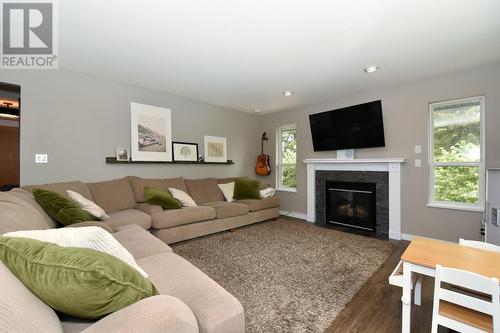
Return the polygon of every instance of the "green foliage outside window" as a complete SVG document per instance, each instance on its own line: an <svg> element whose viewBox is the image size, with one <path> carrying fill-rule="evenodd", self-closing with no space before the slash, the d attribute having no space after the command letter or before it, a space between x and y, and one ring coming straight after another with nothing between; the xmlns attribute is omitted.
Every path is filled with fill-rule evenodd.
<svg viewBox="0 0 500 333"><path fill-rule="evenodd" d="M287 129L281 131L281 153L282 175L282 183L283 187L292 188L296 188L296 129Z"/></svg>
<svg viewBox="0 0 500 333"><path fill-rule="evenodd" d="M474 204L479 203L479 166L467 164L480 161L480 104L476 102L453 105L447 105L433 108L434 132L434 160L437 164L434 169L435 180L434 185L434 199L438 201ZM441 162L445 163L449 162L463 164L461 165L439 165Z"/></svg>

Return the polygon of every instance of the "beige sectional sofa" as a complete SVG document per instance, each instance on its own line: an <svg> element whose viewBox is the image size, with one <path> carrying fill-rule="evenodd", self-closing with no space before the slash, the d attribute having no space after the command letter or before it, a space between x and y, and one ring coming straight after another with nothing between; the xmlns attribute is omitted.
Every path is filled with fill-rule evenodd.
<svg viewBox="0 0 500 333"><path fill-rule="evenodd" d="M94 322L58 315L25 287L4 265L0 262L0 278L2 285L0 295L0 330L30 332L83 332L87 333L106 332L184 332L237 333L245 331L244 311L239 301L213 280L183 258L175 254L167 244L277 217L279 213L279 200L275 198L256 200L247 200L231 203L225 201L216 184L233 179L214 179L186 180L182 178L166 179L146 179L135 177L128 177L120 179L96 183L69 182L29 186L0 194L0 234L16 230L47 229L56 227L56 223L36 203L30 190L34 187L40 187L64 194L67 189L75 191L100 205L111 217L103 223L114 236L134 257L138 265L146 271L161 295L145 299ZM146 186L162 189L173 187L187 191L200 206L164 211L161 207L146 204L143 191Z"/></svg>
<svg viewBox="0 0 500 333"><path fill-rule="evenodd" d="M145 229L151 229L152 234L169 244L275 218L279 216L279 197L273 197L257 200L242 200L229 203L224 198L217 184L231 182L234 178L218 179L214 178L194 179L185 179L181 177L168 179L148 179L132 176L124 178L96 183L69 182L26 186L22 189L29 191L36 187L52 190L65 195L67 189L75 191L95 202L107 212L111 219L103 221L113 228L134 223ZM163 210L160 206L147 204L144 193L145 186L165 190L171 187L179 189L189 194L199 206L173 210ZM17 188L15 195L23 191Z"/></svg>
<svg viewBox="0 0 500 333"><path fill-rule="evenodd" d="M168 244L213 233L222 231L257 222L275 218L279 215L279 198L273 197L264 199L227 202L218 186L219 183L225 183L235 180L231 178L219 179L212 178L198 179L185 179L181 178L167 179L145 179L137 177L129 177L136 201L139 209L151 216L152 227L150 232ZM165 190L172 186L189 194L198 205L198 207L185 207L179 210L164 210L160 207L145 203L144 190L147 186Z"/></svg>

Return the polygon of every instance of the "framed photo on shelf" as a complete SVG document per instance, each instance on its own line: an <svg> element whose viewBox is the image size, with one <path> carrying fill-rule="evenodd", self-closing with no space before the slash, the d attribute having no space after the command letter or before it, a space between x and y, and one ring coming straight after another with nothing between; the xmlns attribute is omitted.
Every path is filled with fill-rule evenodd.
<svg viewBox="0 0 500 333"><path fill-rule="evenodd" d="M172 161L171 126L171 110L165 108L135 103L131 103L131 156L133 161Z"/></svg>
<svg viewBox="0 0 500 333"><path fill-rule="evenodd" d="M198 162L198 143L176 142L172 141L172 153L173 161L183 161Z"/></svg>
<svg viewBox="0 0 500 333"><path fill-rule="evenodd" d="M116 150L116 160L119 161L129 161L129 157L128 150L127 148L117 147Z"/></svg>
<svg viewBox="0 0 500 333"><path fill-rule="evenodd" d="M205 162L227 162L227 142L226 137L204 136L204 144Z"/></svg>

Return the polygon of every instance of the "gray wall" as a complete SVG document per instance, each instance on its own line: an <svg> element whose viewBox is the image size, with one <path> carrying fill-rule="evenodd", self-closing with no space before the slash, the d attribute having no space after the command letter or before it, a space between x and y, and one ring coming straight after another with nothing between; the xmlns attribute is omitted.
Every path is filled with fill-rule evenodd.
<svg viewBox="0 0 500 333"><path fill-rule="evenodd" d="M86 181L110 179L128 175L135 175L147 177L170 177L182 175L187 178L198 178L210 176L219 177L241 175L252 175L259 144L256 134L257 117L253 115L226 109L176 96L116 82L76 72L60 69L59 70L9 71L2 71L0 81L21 85L22 104L21 117L21 184L32 184L79 179ZM227 136L228 148L228 158L234 160L235 166L183 165L105 165L105 156L114 156L116 147L130 147L130 105L131 101L152 105L170 108L172 112L172 123L173 139L177 141L198 142L199 151L203 153L203 135ZM49 163L45 165L34 163L34 153L47 153Z"/></svg>
<svg viewBox="0 0 500 333"><path fill-rule="evenodd" d="M306 214L306 166L301 162L307 158L336 158L336 152L314 153L313 149L308 119L309 114L379 99L382 99L385 126L386 148L362 149L355 150L356 158L379 157L404 157L408 159L402 170L402 229L403 233L456 241L460 237L475 239L479 238L479 227L480 213L432 208L427 208L428 175L427 170L427 134L428 102L486 94L486 164L492 164L500 160L500 132L498 128L500 121L500 63L411 83L348 96L312 106L259 116L260 123L259 131L268 131L270 140L267 149L274 164L275 158L275 132L277 126L290 123L297 123L298 158L297 173L297 193L280 192L283 210ZM423 168L414 168L414 158L421 158ZM422 155L414 154L414 145L422 145ZM272 183L276 182L274 173L266 179Z"/></svg>

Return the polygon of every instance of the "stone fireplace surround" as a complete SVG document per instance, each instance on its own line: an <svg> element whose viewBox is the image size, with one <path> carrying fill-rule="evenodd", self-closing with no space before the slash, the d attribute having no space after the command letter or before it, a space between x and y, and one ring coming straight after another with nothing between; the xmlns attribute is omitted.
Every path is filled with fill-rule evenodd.
<svg viewBox="0 0 500 333"><path fill-rule="evenodd" d="M324 202L323 208L318 210L318 216L316 215L317 201L317 195L321 195L322 190L324 195L324 179L331 180L377 183L377 199L379 199L379 190L381 196L387 196L388 205L386 214L382 206L379 214L379 205L386 206L383 201L377 203L377 231L380 227L380 236L398 240L401 240L401 183L400 174L401 164L405 162L405 158L378 158L376 159L357 159L349 160L327 159L307 159L303 162L307 164L307 221L320 224L324 221ZM348 172L341 176L342 171ZM317 206L321 206L320 201ZM388 179L388 183L384 179Z"/></svg>
<svg viewBox="0 0 500 333"><path fill-rule="evenodd" d="M371 183L375 184L376 190L376 233L377 237L388 238L389 226L389 196L388 185L389 181L388 172L382 171L351 171L317 170L315 178L315 195L316 201L315 205L316 219L316 224L321 225L328 225L326 221L326 206L325 201L327 197L325 185L327 181L337 181L363 183Z"/></svg>

